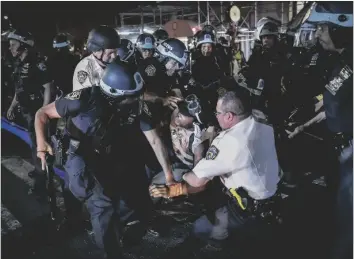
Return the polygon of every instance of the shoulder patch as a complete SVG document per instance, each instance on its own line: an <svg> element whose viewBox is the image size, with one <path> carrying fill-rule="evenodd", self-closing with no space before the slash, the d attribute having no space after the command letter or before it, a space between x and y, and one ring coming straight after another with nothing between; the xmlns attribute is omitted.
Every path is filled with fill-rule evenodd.
<svg viewBox="0 0 354 259"><path fill-rule="evenodd" d="M85 71L81 70L77 72L77 77L80 84L83 84L86 80L88 76L88 73Z"/></svg>
<svg viewBox="0 0 354 259"><path fill-rule="evenodd" d="M148 65L145 70L145 73L149 76L155 76L156 73L156 69L154 65Z"/></svg>
<svg viewBox="0 0 354 259"><path fill-rule="evenodd" d="M47 69L46 65L44 64L46 63L41 62L37 64L37 68L38 66L39 70L44 71L48 70Z"/></svg>
<svg viewBox="0 0 354 259"><path fill-rule="evenodd" d="M65 98L66 99L72 100L76 100L80 99L81 93L82 93L82 89L78 90L77 90L73 92L66 95Z"/></svg>
<svg viewBox="0 0 354 259"><path fill-rule="evenodd" d="M217 156L219 152L219 150L213 145L211 146L210 146L206 154L206 160L214 160Z"/></svg>

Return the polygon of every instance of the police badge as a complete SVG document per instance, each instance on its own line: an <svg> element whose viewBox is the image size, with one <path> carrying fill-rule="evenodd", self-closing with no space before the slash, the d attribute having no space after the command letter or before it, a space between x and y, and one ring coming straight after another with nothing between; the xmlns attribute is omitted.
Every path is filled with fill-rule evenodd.
<svg viewBox="0 0 354 259"><path fill-rule="evenodd" d="M337 92L343 84L345 80L352 76L353 72L350 68L350 67L346 65L346 66L342 68L338 75L339 76L336 76L325 86L328 91L333 95L336 95Z"/></svg>
<svg viewBox="0 0 354 259"><path fill-rule="evenodd" d="M75 100L79 99L81 95L82 89L78 90L77 90L71 93L70 93L65 96L65 99L71 100Z"/></svg>
<svg viewBox="0 0 354 259"><path fill-rule="evenodd" d="M206 160L214 160L217 156L219 152L219 151L213 144L208 150L206 154Z"/></svg>
<svg viewBox="0 0 354 259"><path fill-rule="evenodd" d="M42 71L46 71L47 69L46 65L42 62L41 62L37 64L37 67Z"/></svg>
<svg viewBox="0 0 354 259"><path fill-rule="evenodd" d="M78 71L77 76L79 83L82 84L85 82L88 76L88 73L86 71L80 70L82 71Z"/></svg>
<svg viewBox="0 0 354 259"><path fill-rule="evenodd" d="M148 76L155 76L156 72L156 70L155 66L151 65L148 65L145 70L145 72L147 75Z"/></svg>

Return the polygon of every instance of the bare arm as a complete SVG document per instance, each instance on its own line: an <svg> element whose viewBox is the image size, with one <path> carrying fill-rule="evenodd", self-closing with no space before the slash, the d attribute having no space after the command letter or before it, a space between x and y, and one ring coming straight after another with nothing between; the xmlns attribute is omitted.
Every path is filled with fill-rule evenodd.
<svg viewBox="0 0 354 259"><path fill-rule="evenodd" d="M49 119L60 118L62 117L58 114L58 113L55 106L55 102L53 102L49 104L45 106L44 106L38 110L35 116L35 128L37 144L37 149L39 150L43 147L45 146L46 140L46 132L45 127L46 129L46 124L48 123Z"/></svg>
<svg viewBox="0 0 354 259"><path fill-rule="evenodd" d="M194 152L194 166L196 166L196 165L204 156L206 152L207 148L207 146L209 143L208 141L204 141L204 142L199 144L196 148Z"/></svg>
<svg viewBox="0 0 354 259"><path fill-rule="evenodd" d="M12 109L17 106L19 102L18 102L17 98L17 94L15 93L14 97L10 106Z"/></svg>
<svg viewBox="0 0 354 259"><path fill-rule="evenodd" d="M154 151L155 154L163 170L166 178L166 181L168 184L174 182L174 178L173 177L171 164L169 160L168 153L167 149L158 134L156 129L152 129L154 130L146 131L144 133L145 137L146 137Z"/></svg>
<svg viewBox="0 0 354 259"><path fill-rule="evenodd" d="M43 85L44 89L45 89L44 91L44 95L43 106L45 106L49 104L52 98L54 90L54 86L52 82L48 83L47 83Z"/></svg>
<svg viewBox="0 0 354 259"><path fill-rule="evenodd" d="M305 128L309 127L316 123L319 123L327 118L326 117L325 111L323 111L319 113L314 117L310 120L304 124L297 127L295 129L292 133L288 132L289 133L290 133L288 137L291 138L293 138L300 133L305 130Z"/></svg>

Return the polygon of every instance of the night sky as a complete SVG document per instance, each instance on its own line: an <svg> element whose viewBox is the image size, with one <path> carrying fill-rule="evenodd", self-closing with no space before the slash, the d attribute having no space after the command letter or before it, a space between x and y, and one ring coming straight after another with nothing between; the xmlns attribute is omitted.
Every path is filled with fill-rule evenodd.
<svg viewBox="0 0 354 259"><path fill-rule="evenodd" d="M75 28L74 33L79 37L86 37L89 30L98 24L115 25L115 14L118 18L119 24L119 13L133 9L138 7L141 2L124 1L119 1L79 2L72 2L66 1L61 2L55 1L56 2L14 1L10 2L1 2L2 16L7 15L10 19L14 28L23 28L31 32L35 37L37 45L46 48L52 44L52 40L56 33L57 27L62 31ZM157 2L144 2L144 5L153 5ZM137 22L139 23L139 17Z"/></svg>

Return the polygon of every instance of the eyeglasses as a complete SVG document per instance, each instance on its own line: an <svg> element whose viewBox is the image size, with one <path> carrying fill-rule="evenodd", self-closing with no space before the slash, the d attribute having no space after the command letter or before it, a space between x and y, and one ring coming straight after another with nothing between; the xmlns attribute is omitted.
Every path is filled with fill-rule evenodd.
<svg viewBox="0 0 354 259"><path fill-rule="evenodd" d="M221 114L225 114L229 112L230 113L234 115L237 115L235 113L230 111L222 112L216 112L218 111L214 112L214 114L216 117Z"/></svg>

